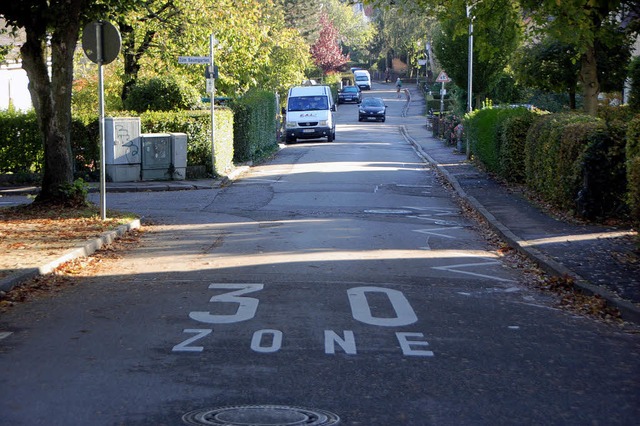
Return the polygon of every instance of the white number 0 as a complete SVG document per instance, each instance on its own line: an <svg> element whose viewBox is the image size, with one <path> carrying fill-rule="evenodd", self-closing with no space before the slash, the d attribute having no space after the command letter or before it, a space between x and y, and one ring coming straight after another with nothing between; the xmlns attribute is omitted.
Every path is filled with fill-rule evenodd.
<svg viewBox="0 0 640 426"><path fill-rule="evenodd" d="M227 289L236 290L214 296L209 301L213 303L234 303L238 304L237 311L233 314L221 314L215 315L208 312L191 312L189 315L190 318L197 321L210 324L226 324L239 322L249 320L255 316L259 302L258 299L251 297L241 297L242 295L262 290L264 286L263 284L210 284L209 289Z"/></svg>
<svg viewBox="0 0 640 426"><path fill-rule="evenodd" d="M402 292L390 288L372 287L356 287L348 290L348 296L351 307L353 318L363 323L371 325L390 327L407 325L417 322L417 317L415 312ZM386 294L395 312L396 317L376 317L372 314L370 305L367 299L366 293L381 293Z"/></svg>

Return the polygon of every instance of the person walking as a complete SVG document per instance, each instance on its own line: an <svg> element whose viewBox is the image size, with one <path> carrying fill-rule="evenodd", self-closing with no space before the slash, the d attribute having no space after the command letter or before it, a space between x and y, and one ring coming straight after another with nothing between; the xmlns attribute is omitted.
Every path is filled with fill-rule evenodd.
<svg viewBox="0 0 640 426"><path fill-rule="evenodd" d="M395 84L396 86L397 91L397 95L398 99L401 97L400 93L402 86L402 82L400 78L401 77L398 77Z"/></svg>

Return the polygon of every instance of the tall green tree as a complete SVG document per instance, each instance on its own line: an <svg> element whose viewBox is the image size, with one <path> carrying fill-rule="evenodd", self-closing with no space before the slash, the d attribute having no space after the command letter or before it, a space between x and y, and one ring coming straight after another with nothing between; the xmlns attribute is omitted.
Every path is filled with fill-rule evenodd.
<svg viewBox="0 0 640 426"><path fill-rule="evenodd" d="M637 0L591 0L587 1L571 0L564 1L552 0L522 0L523 5L527 8L529 14L537 25L537 32L547 34L559 41L574 45L578 51L580 66L580 79L583 91L585 112L592 115L597 114L598 104L598 95L601 89L601 84L598 71L598 41L604 46L615 46L619 41L618 37L619 31L612 31L612 27L617 27L621 29L620 22L631 13L637 14L639 6ZM638 33L638 23L627 26L624 32L627 37Z"/></svg>
<svg viewBox="0 0 640 426"><path fill-rule="evenodd" d="M475 100L475 107L478 107L488 93L503 75L504 68L509 64L522 40L523 32L519 8L513 0L495 0L491 2L478 3L472 10L468 18L466 5L457 2L445 11L439 12L440 29L434 36L434 53L440 63L456 85L466 91L468 79L469 37L469 18L473 16L473 55L472 88Z"/></svg>
<svg viewBox="0 0 640 426"><path fill-rule="evenodd" d="M286 23L288 27L296 29L309 46L316 42L320 32L321 28L318 24L324 8L324 0L282 0Z"/></svg>
<svg viewBox="0 0 640 426"><path fill-rule="evenodd" d="M126 99L128 94L137 81L142 65L142 60L145 55L167 53L166 49L160 49L162 43L158 38L164 36L168 36L173 39L184 31L184 26L187 20L179 2L171 0L145 0L139 2L139 6L127 13L119 15L116 20L122 38L123 66L123 81L121 97L123 103Z"/></svg>
<svg viewBox="0 0 640 426"><path fill-rule="evenodd" d="M391 62L393 58L398 58L409 64L412 69L417 65L417 60L425 56L426 42L432 39L432 33L436 23L435 15L429 13L410 0L401 0L388 7L379 8L375 16L375 20L377 27L377 42L380 55L386 56L385 68L391 68Z"/></svg>
<svg viewBox="0 0 640 426"><path fill-rule="evenodd" d="M116 11L121 12L132 6L133 1L125 0L22 0L0 2L0 13L10 27L25 30L26 40L20 49L22 64L29 78L29 90L44 142L44 171L41 190L35 202L62 204L77 201L77 194L69 190L73 182L73 174L70 144L71 100L73 73L73 58L81 30L87 24L96 19L109 19ZM51 75L48 70L48 57L51 57Z"/></svg>
<svg viewBox="0 0 640 426"><path fill-rule="evenodd" d="M338 0L326 0L325 7L327 15L338 32L339 40L344 53L348 53L352 61L365 62L371 57L371 46L375 33L375 27L365 15L350 2Z"/></svg>

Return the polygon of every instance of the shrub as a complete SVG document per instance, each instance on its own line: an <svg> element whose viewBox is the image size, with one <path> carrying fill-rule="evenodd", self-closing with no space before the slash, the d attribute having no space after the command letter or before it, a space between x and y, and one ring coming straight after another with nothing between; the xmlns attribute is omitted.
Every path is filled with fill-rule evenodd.
<svg viewBox="0 0 640 426"><path fill-rule="evenodd" d="M233 104L234 116L234 161L240 162L254 161L270 154L277 149L276 130L276 122L277 108L275 94L259 89L252 89Z"/></svg>
<svg viewBox="0 0 640 426"><path fill-rule="evenodd" d="M628 202L632 219L638 224L640 224L640 115L637 115L628 125L626 141L626 166L628 197Z"/></svg>
<svg viewBox="0 0 640 426"><path fill-rule="evenodd" d="M567 113L546 116L535 121L527 136L525 154L526 182L528 186L536 191L552 204L565 210L587 218L621 216L625 209L626 180L624 162L625 127L618 122L609 122L583 114Z"/></svg>
<svg viewBox="0 0 640 426"><path fill-rule="evenodd" d="M142 80L136 83L132 88L124 104L125 109L135 111L140 113L148 111L162 111L185 110L195 109L200 104L200 96L197 90L186 82L169 75Z"/></svg>
<svg viewBox="0 0 640 426"><path fill-rule="evenodd" d="M500 176L508 181L516 183L524 183L525 179L525 154L526 136L537 114L523 108L514 109L514 114L504 118L499 133L500 143L501 149L499 163Z"/></svg>
<svg viewBox="0 0 640 426"><path fill-rule="evenodd" d="M0 112L0 172L7 173L41 172L43 167L44 152L43 139L37 121L35 112L33 110L25 113L11 109Z"/></svg>
<svg viewBox="0 0 640 426"><path fill-rule="evenodd" d="M176 111L174 112L147 112L140 115L142 131L144 133L169 133L174 132L187 134L187 162L188 166L202 165L206 166L207 172L213 175L211 140L211 116L209 111ZM223 174L233 167L233 112L227 107L216 107L215 112L215 135L214 142L215 146L216 170L217 174Z"/></svg>
<svg viewBox="0 0 640 426"><path fill-rule="evenodd" d="M631 62L629 66L628 76L631 81L631 89L630 94L629 103L629 107L635 111L640 111L640 56L636 56Z"/></svg>
<svg viewBox="0 0 640 426"><path fill-rule="evenodd" d="M99 121L97 112L91 113L82 113L78 112L73 114L71 126L71 148L74 160L74 176L88 181L95 181L99 180L98 167L100 160Z"/></svg>
<svg viewBox="0 0 640 426"><path fill-rule="evenodd" d="M464 125L469 138L472 152L476 157L486 168L490 172L498 172L499 168L499 142L497 138L496 127L499 111L497 108L486 108L468 113Z"/></svg>

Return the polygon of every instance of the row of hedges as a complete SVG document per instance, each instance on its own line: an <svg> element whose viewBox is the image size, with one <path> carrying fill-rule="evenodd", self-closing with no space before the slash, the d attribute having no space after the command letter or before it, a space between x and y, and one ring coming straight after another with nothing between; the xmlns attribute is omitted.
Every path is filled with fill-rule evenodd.
<svg viewBox="0 0 640 426"><path fill-rule="evenodd" d="M26 114L12 110L0 111L0 173L17 173L26 172L37 173L41 171L43 163L44 153L36 116L33 111Z"/></svg>
<svg viewBox="0 0 640 426"><path fill-rule="evenodd" d="M240 99L233 103L233 107L236 123L234 127L234 143L235 147L234 160L238 162L254 161L270 154L277 149L277 129L276 118L278 111L277 99L273 93L253 88Z"/></svg>
<svg viewBox="0 0 640 426"><path fill-rule="evenodd" d="M140 113L142 133L164 133L173 132L186 133L188 142L187 149L187 165L192 166L205 166L208 173L212 174L211 125L211 116L210 111L177 111L171 112L161 111ZM218 106L215 110L215 128L214 148L216 160L216 170L220 175L233 167L233 135L234 117L232 111L228 108Z"/></svg>
<svg viewBox="0 0 640 426"><path fill-rule="evenodd" d="M464 125L471 144L472 154L490 171L511 182L525 184L555 206L585 218L622 218L630 216L636 221L640 221L640 123L640 114L632 120L633 114L629 108L604 108L599 118L578 113L542 114L530 111L524 108L486 108L467 115Z"/></svg>
<svg viewBox="0 0 640 426"><path fill-rule="evenodd" d="M277 148L275 119L277 108L274 95L264 92L249 93L246 100L241 100L236 103L233 110L225 107L215 107L215 142L216 171L222 175L233 167L235 149L241 154L234 159L238 161L256 160L272 152ZM10 173L17 174L26 172L37 173L42 171L44 154L42 139L34 112L0 111L0 173ZM148 111L140 114L142 133L180 132L188 134L187 161L189 166L201 165L205 167L209 174L213 172L211 149L211 111ZM75 162L74 169L76 176L89 180L98 180L97 170L99 163L99 128L97 114L78 113L73 116L71 131L71 148ZM109 115L120 117L131 117L139 114L120 111Z"/></svg>

